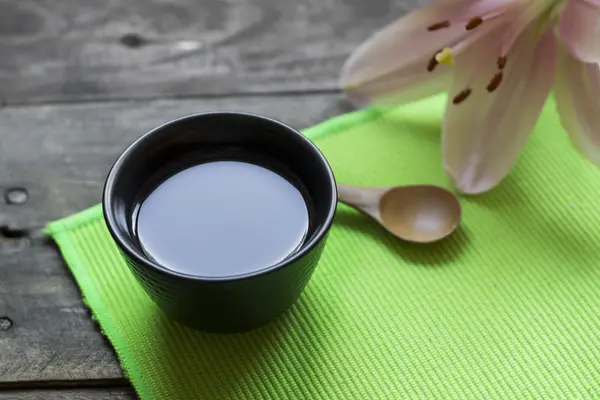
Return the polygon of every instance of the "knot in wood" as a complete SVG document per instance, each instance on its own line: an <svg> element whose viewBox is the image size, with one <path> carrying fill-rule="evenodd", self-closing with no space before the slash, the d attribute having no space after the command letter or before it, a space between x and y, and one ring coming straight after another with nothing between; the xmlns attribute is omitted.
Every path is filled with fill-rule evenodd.
<svg viewBox="0 0 600 400"><path fill-rule="evenodd" d="M12 326L13 324L11 319L7 317L0 317L0 331L5 331L9 330Z"/></svg>

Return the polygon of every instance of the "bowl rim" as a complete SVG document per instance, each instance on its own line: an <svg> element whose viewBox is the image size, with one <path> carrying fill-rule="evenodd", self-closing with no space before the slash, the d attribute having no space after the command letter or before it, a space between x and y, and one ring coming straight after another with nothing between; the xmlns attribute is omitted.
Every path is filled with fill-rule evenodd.
<svg viewBox="0 0 600 400"><path fill-rule="evenodd" d="M333 171L329 163L321 151L311 140L294 128L275 119L261 115L247 112L235 111L207 111L188 115L170 120L148 131L139 137L123 150L111 167L105 181L102 196L102 210L106 226L115 243L124 254L137 264L170 276L194 281L207 282L231 282L247 279L272 273L298 261L310 253L327 235L333 223L337 206L337 185ZM189 120L204 118L217 115L231 115L262 120L267 123L276 125L303 140L310 151L314 152L323 167L332 190L326 217L309 241L304 243L300 249L281 261L257 270L241 274L218 277L183 273L165 267L154 261L140 250L134 246L130 238L122 233L120 229L116 229L117 223L111 200L114 195L114 186L121 171L136 153L138 148L169 126Z"/></svg>

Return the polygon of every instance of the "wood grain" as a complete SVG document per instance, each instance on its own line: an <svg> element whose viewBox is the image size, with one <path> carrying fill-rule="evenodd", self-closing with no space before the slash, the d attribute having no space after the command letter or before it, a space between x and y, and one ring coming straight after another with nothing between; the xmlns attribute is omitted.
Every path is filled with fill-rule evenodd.
<svg viewBox="0 0 600 400"><path fill-rule="evenodd" d="M112 378L123 378L113 352L99 332L82 302L78 291L58 252L50 245L33 245L31 239L14 240L0 239L3 246L0 251L0 316L8 317L12 322L10 329L0 332L0 382Z"/></svg>
<svg viewBox="0 0 600 400"><path fill-rule="evenodd" d="M104 0L101 7L96 0L0 0L0 101L10 104L37 102L176 97L215 94L315 91L336 90L340 66L350 52L376 29L400 16L426 0L324 0Z"/></svg>
<svg viewBox="0 0 600 400"><path fill-rule="evenodd" d="M23 205L9 204L0 195L0 225L16 231L27 231L24 237L0 237L0 317L8 317L13 324L8 330L0 330L0 382L123 378L111 348L96 329L81 301L79 293L57 250L39 231L48 222L82 210L99 202L104 179L111 165L121 151L145 131L176 117L208 110L239 110L263 114L280 120L298 128L303 128L349 110L348 104L336 95L308 95L304 96L254 96L230 99L136 102L11 107L0 110L0 192L15 187L26 188L29 197Z"/></svg>
<svg viewBox="0 0 600 400"><path fill-rule="evenodd" d="M33 390L19 390L0 392L0 400L133 400L137 398L132 389L123 388L125 389L55 389Z"/></svg>

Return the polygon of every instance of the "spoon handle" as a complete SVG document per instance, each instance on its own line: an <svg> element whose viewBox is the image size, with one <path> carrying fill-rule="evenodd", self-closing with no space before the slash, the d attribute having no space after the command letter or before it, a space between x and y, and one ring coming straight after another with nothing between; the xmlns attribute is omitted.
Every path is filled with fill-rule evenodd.
<svg viewBox="0 0 600 400"><path fill-rule="evenodd" d="M386 190L386 188L366 187L361 187L346 185L337 183L338 195L338 200L343 203L366 212L372 215L379 215L379 202L382 195Z"/></svg>

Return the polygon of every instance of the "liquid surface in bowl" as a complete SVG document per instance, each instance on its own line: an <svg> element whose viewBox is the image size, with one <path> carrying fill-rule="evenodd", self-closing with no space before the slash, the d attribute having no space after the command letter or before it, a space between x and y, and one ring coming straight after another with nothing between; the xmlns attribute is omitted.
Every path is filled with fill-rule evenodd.
<svg viewBox="0 0 600 400"><path fill-rule="evenodd" d="M141 202L135 221L136 235L146 254L168 269L187 274L205 277L226 277L258 271L284 260L303 244L309 228L309 212L304 197L298 188L280 175L266 168L254 164L237 161L215 161L189 167L163 181Z"/></svg>

